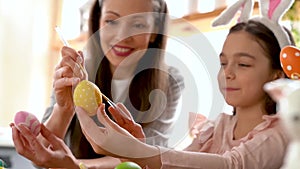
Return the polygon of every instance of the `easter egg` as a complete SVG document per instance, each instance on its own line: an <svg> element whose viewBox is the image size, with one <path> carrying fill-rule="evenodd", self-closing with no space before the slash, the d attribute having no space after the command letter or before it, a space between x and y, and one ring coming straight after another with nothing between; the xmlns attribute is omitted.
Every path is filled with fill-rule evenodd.
<svg viewBox="0 0 300 169"><path fill-rule="evenodd" d="M87 111L88 115L91 116L95 115L99 106L102 102L102 95L98 87L93 83L89 81L85 80L84 80L80 82L79 82L74 91L73 98L74 104L83 108Z"/></svg>
<svg viewBox="0 0 300 169"><path fill-rule="evenodd" d="M1 159L0 160L0 169L5 169L7 166L5 162Z"/></svg>
<svg viewBox="0 0 300 169"><path fill-rule="evenodd" d="M31 132L36 136L40 133L41 128L40 123L36 116L28 112L24 111L20 111L16 113L14 117L14 122L16 125L23 124L27 127L28 127Z"/></svg>
<svg viewBox="0 0 300 169"><path fill-rule="evenodd" d="M295 80L296 79L300 79L300 49L297 48L293 46L287 46L283 48L282 49L280 55L280 59L281 65L286 75L290 78Z"/></svg>
<svg viewBox="0 0 300 169"><path fill-rule="evenodd" d="M142 169L139 165L133 162L124 162L119 164L114 168L117 169Z"/></svg>

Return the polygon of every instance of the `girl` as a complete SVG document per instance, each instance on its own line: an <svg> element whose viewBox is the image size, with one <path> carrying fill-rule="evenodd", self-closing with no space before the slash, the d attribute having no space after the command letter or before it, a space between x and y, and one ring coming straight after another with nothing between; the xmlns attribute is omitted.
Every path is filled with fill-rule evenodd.
<svg viewBox="0 0 300 169"><path fill-rule="evenodd" d="M239 23L231 28L229 33L224 43L220 58L221 67L218 76L219 88L225 99L228 104L234 107L233 115L222 114L214 121L206 121L194 126L196 131L193 142L183 151L177 151L164 148L147 145L136 139L125 130L109 119L105 112L103 105L98 109L98 118L104 124L105 128L97 128L81 107L75 108L84 133L96 152L109 154L116 157L126 158L143 166L147 166L154 169L163 168L207 168L211 169L216 168L244 168L259 169L280 168L284 157L289 139L280 122L279 118L276 114L276 105L264 91L263 86L266 82L285 77L284 73L280 65L279 56L281 49L277 40L272 31L259 22L250 20L246 22ZM116 112L111 107L110 112Z"/></svg>

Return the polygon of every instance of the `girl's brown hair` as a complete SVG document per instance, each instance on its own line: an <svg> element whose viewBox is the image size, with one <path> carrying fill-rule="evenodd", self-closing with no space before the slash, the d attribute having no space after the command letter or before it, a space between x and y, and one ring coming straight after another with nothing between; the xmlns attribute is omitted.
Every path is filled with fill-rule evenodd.
<svg viewBox="0 0 300 169"><path fill-rule="evenodd" d="M271 65L271 69L275 71L282 71L283 73L283 70L280 63L280 53L281 49L277 39L272 31L260 22L252 20L247 21L249 22L242 22L237 24L230 29L229 34L240 31L245 31L250 34L257 39L257 41L265 51L265 55L269 58ZM275 102L271 99L269 95L267 95L265 100L265 104L264 108L266 112L270 115L272 114L276 114L277 110L276 109L276 102ZM286 29L285 29L289 36L292 43L291 45L295 44L294 43L293 37L292 37L290 32ZM233 113L235 114L235 108Z"/></svg>

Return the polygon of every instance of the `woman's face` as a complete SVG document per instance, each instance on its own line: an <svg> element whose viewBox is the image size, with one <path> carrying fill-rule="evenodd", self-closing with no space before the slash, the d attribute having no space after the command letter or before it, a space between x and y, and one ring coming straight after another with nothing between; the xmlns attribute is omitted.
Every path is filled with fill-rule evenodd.
<svg viewBox="0 0 300 169"><path fill-rule="evenodd" d="M104 0L103 2L101 18L100 19L100 27L101 45L104 52L106 56L110 63L110 66L113 71L119 66L123 68L132 68L136 66L138 62L142 57L145 53L148 47L149 42L151 38L151 34L154 29L154 16L150 13L146 12L153 12L152 0L125 0L127 1L119 0Z"/></svg>
<svg viewBox="0 0 300 169"><path fill-rule="evenodd" d="M263 85L268 81L272 80L272 78L276 78L272 74L271 66L270 61L265 54L264 50L259 44L257 40L255 40L253 36L243 31L238 32L232 33L226 39L220 56L221 68L218 75L219 87L225 99L228 104L234 107L244 107L263 104L265 99L266 95L263 89Z"/></svg>

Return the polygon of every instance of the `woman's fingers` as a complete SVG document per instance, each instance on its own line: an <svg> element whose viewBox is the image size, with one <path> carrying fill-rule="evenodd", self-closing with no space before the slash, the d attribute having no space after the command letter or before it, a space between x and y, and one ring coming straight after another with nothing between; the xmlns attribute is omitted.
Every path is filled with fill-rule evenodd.
<svg viewBox="0 0 300 169"><path fill-rule="evenodd" d="M26 156L28 150L26 144L22 141L21 137L22 137L17 128L13 125L12 127L11 125L12 131L12 139L14 143L16 150L19 154Z"/></svg>
<svg viewBox="0 0 300 169"><path fill-rule="evenodd" d="M75 76L80 78L83 79L85 78L86 74L85 75L85 71L83 68L84 60L83 53L80 51L78 52L73 49L69 47L66 47L64 46L61 51L62 57L62 58L59 64L57 65L55 70L57 71L62 68L65 67L69 68L72 74L68 73L63 74L63 72L59 73L55 76L56 78L67 77Z"/></svg>
<svg viewBox="0 0 300 169"><path fill-rule="evenodd" d="M56 78L69 77L76 76L80 78L84 78L85 74L85 72L82 68L82 67L81 63L78 63L71 58L71 56L66 56L64 57L63 57L59 64L55 67L56 72L54 77Z"/></svg>
<svg viewBox="0 0 300 169"><path fill-rule="evenodd" d="M81 79L76 77L68 78L64 77L66 78L57 79L59 80L54 81L53 86L54 90L58 90L63 88L66 87L76 86L81 80Z"/></svg>
<svg viewBox="0 0 300 169"><path fill-rule="evenodd" d="M63 58L67 56L68 57L69 57L74 61L76 62L80 56L81 59L83 59L82 56L84 55L80 55L83 53L79 53L74 49L70 47L64 46L61 51L62 56Z"/></svg>
<svg viewBox="0 0 300 169"><path fill-rule="evenodd" d="M45 124L41 124L41 133L44 138L48 141L54 150L60 150L64 147L60 146L65 143L62 143L62 140L57 137L50 131L43 125Z"/></svg>
<svg viewBox="0 0 300 169"><path fill-rule="evenodd" d="M15 146L17 152L21 155L27 158L33 162L36 163L37 157L39 156L43 156L45 150L44 148L37 139L30 131L26 126L22 125L18 125L18 129L17 130L16 126L12 126L13 134L13 139Z"/></svg>

